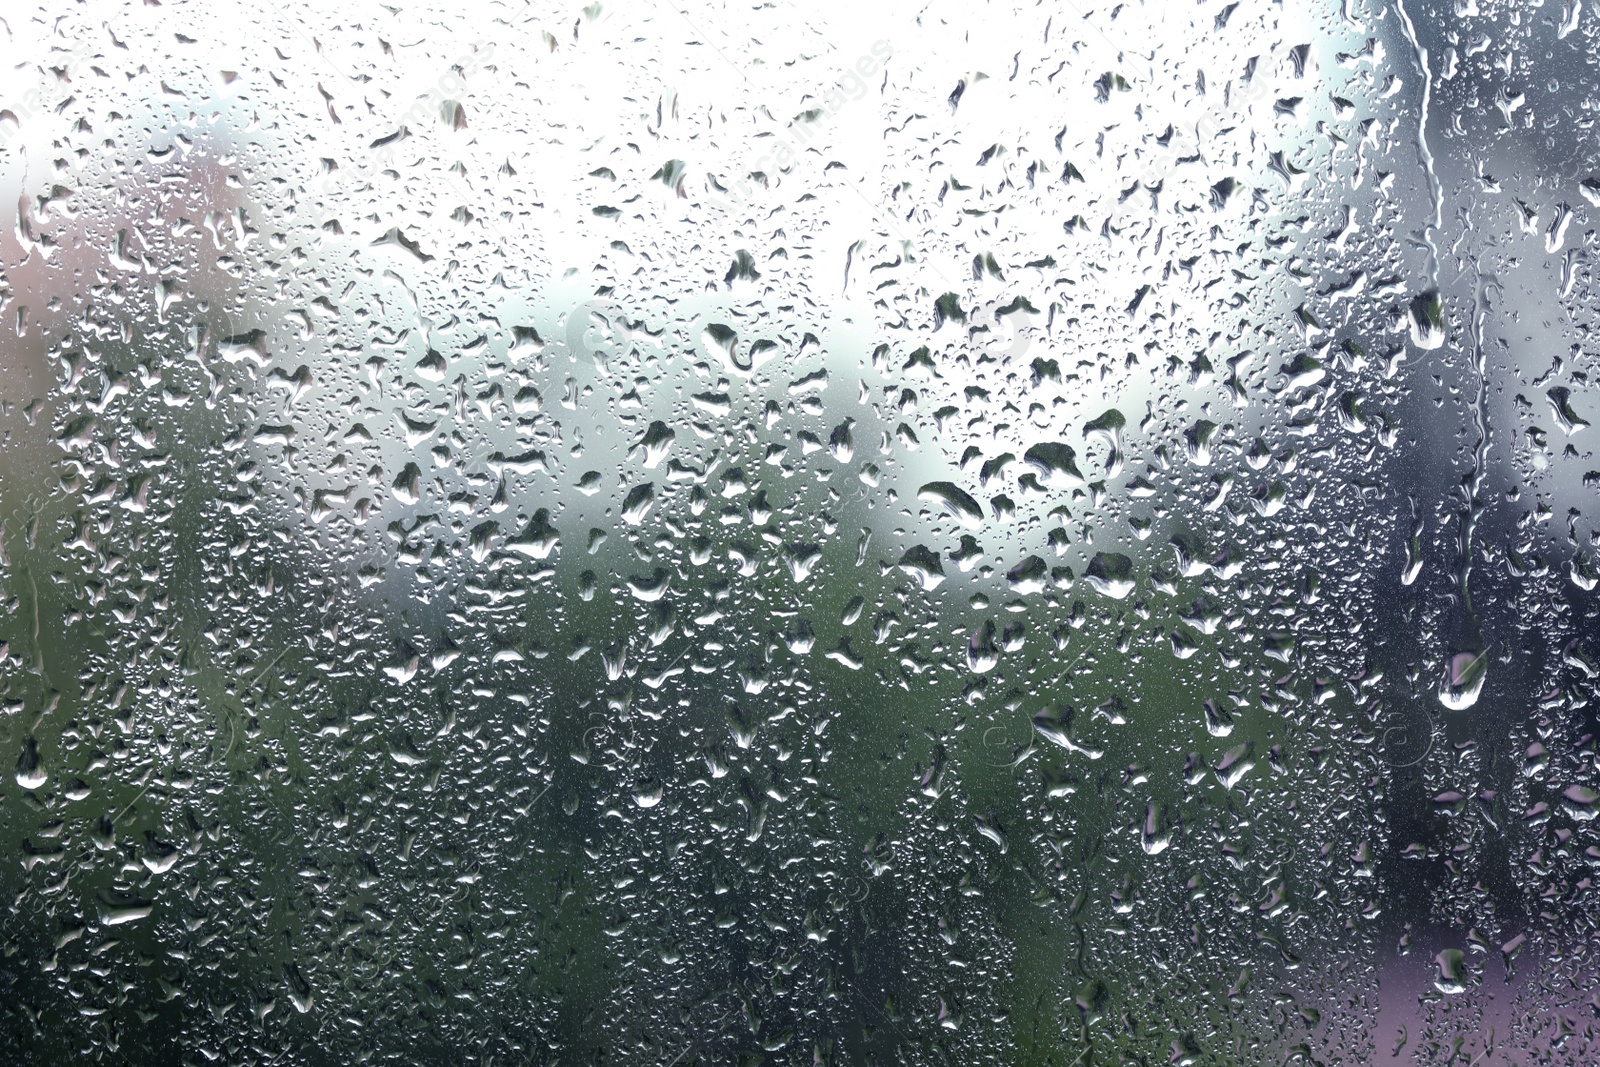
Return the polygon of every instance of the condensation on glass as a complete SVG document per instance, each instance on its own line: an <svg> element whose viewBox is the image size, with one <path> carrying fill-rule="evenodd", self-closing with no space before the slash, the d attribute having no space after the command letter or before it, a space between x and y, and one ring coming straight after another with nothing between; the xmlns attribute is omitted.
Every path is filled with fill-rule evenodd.
<svg viewBox="0 0 1600 1067"><path fill-rule="evenodd" d="M1600 519L1595 343L1600 19L1578 0L1253 0L1105 5L500 3L360 7L93 2L7 9L0 34L0 755L0 1021L8 1062L640 1064L1595 1063Z"/></svg>

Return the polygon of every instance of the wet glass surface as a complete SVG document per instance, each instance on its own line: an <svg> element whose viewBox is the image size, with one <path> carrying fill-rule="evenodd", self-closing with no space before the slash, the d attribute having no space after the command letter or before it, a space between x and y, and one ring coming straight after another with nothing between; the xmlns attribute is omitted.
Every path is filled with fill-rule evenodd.
<svg viewBox="0 0 1600 1067"><path fill-rule="evenodd" d="M95 2L8 10L0 33L0 745L15 767L0 787L0 1024L5 1062L641 1064L1579 1064L1596 1062L1600 464L1594 453L1600 19L1577 0L852 5L470 4L340 8Z"/></svg>

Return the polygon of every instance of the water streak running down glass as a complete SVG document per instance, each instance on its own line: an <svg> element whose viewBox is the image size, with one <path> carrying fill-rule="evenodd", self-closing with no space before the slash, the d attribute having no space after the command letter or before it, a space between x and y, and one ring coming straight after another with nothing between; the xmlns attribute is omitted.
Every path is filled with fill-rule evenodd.
<svg viewBox="0 0 1600 1067"><path fill-rule="evenodd" d="M0 754L0 1062L142 1064L1590 1064L1600 1061L1600 460L1597 449L1600 16L1577 0L1214 0L1109 4L481 3L364 7L89 0L7 9L0 32Z"/></svg>

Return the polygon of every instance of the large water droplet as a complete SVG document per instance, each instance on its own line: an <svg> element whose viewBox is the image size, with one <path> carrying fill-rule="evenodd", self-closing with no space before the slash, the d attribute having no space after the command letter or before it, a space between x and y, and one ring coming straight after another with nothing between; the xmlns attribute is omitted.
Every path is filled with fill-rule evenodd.
<svg viewBox="0 0 1600 1067"><path fill-rule="evenodd" d="M1464 710L1473 706L1478 699L1487 676L1487 652L1460 652L1449 658L1437 691L1440 702L1450 710Z"/></svg>

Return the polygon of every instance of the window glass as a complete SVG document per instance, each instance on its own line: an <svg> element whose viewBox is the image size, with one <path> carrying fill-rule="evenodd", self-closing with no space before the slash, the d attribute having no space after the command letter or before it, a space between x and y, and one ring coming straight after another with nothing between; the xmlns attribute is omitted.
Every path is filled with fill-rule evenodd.
<svg viewBox="0 0 1600 1067"><path fill-rule="evenodd" d="M90 2L8 9L0 28L0 756L0 1022L13 1063L974 1064L1595 1063L1600 529L1594 357L1600 23L1578 0L1214 0L1109 4L500 2L356 6Z"/></svg>

